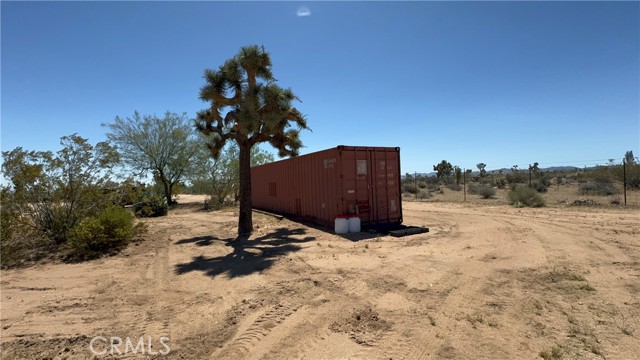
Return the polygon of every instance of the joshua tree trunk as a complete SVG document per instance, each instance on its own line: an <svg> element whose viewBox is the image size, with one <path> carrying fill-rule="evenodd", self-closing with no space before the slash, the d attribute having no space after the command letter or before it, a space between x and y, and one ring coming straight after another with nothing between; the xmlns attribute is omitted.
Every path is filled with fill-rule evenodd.
<svg viewBox="0 0 640 360"><path fill-rule="evenodd" d="M251 171L250 166L251 150L251 146L246 144L239 144L239 151L240 171L239 175L240 185L240 204L238 230L238 236L248 236L253 232L252 217L252 208L251 185Z"/></svg>

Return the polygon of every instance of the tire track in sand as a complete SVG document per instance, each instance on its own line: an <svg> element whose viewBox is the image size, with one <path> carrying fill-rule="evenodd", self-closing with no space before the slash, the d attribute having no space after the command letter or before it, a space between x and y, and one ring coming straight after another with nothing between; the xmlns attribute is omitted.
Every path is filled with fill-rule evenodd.
<svg viewBox="0 0 640 360"><path fill-rule="evenodd" d="M302 306L298 305L283 304L279 303L271 307L255 319L245 330L241 330L236 336L222 348L211 355L210 359L231 358L246 358L247 354L251 353L264 339L272 333L275 328L279 326L298 310Z"/></svg>

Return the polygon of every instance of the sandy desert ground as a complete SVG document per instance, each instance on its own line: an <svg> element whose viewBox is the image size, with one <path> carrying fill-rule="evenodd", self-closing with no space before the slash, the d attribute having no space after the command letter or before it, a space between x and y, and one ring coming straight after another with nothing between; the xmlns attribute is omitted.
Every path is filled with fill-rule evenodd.
<svg viewBox="0 0 640 360"><path fill-rule="evenodd" d="M182 196L182 206L167 217L148 220L149 234L116 256L78 264L51 263L1 272L1 354L3 359L167 358L174 359L633 359L640 355L640 213L638 209L590 208L556 206L538 209L518 209L503 205L404 202L405 224L428 226L430 233L399 238L365 233L343 237L303 224L255 214L256 233L244 244L233 239L236 218L232 210L202 212L199 197ZM107 338L131 339L137 347L141 337L145 346L121 355L108 353ZM88 345L97 336L93 349L102 355L93 355Z"/></svg>

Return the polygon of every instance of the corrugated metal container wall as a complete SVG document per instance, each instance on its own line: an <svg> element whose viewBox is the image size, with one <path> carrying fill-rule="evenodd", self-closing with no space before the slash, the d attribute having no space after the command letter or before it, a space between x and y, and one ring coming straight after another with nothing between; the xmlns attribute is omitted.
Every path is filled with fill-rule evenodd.
<svg viewBox="0 0 640 360"><path fill-rule="evenodd" d="M389 224L398 224L402 222L400 167L400 159L399 148L338 146L334 148L252 168L252 199L254 208L284 214L299 216L323 225L332 226L337 215L358 214L363 225Z"/></svg>

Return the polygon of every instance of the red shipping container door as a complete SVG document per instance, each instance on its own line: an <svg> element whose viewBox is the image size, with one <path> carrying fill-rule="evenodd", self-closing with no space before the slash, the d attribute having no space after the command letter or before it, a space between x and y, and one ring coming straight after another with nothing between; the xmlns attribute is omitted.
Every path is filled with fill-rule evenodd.
<svg viewBox="0 0 640 360"><path fill-rule="evenodd" d="M339 147L255 167L252 168L252 198L254 208L282 214L298 216L326 226L333 226L336 216L358 214L363 225L398 224L402 222L400 167L399 148L338 146Z"/></svg>

